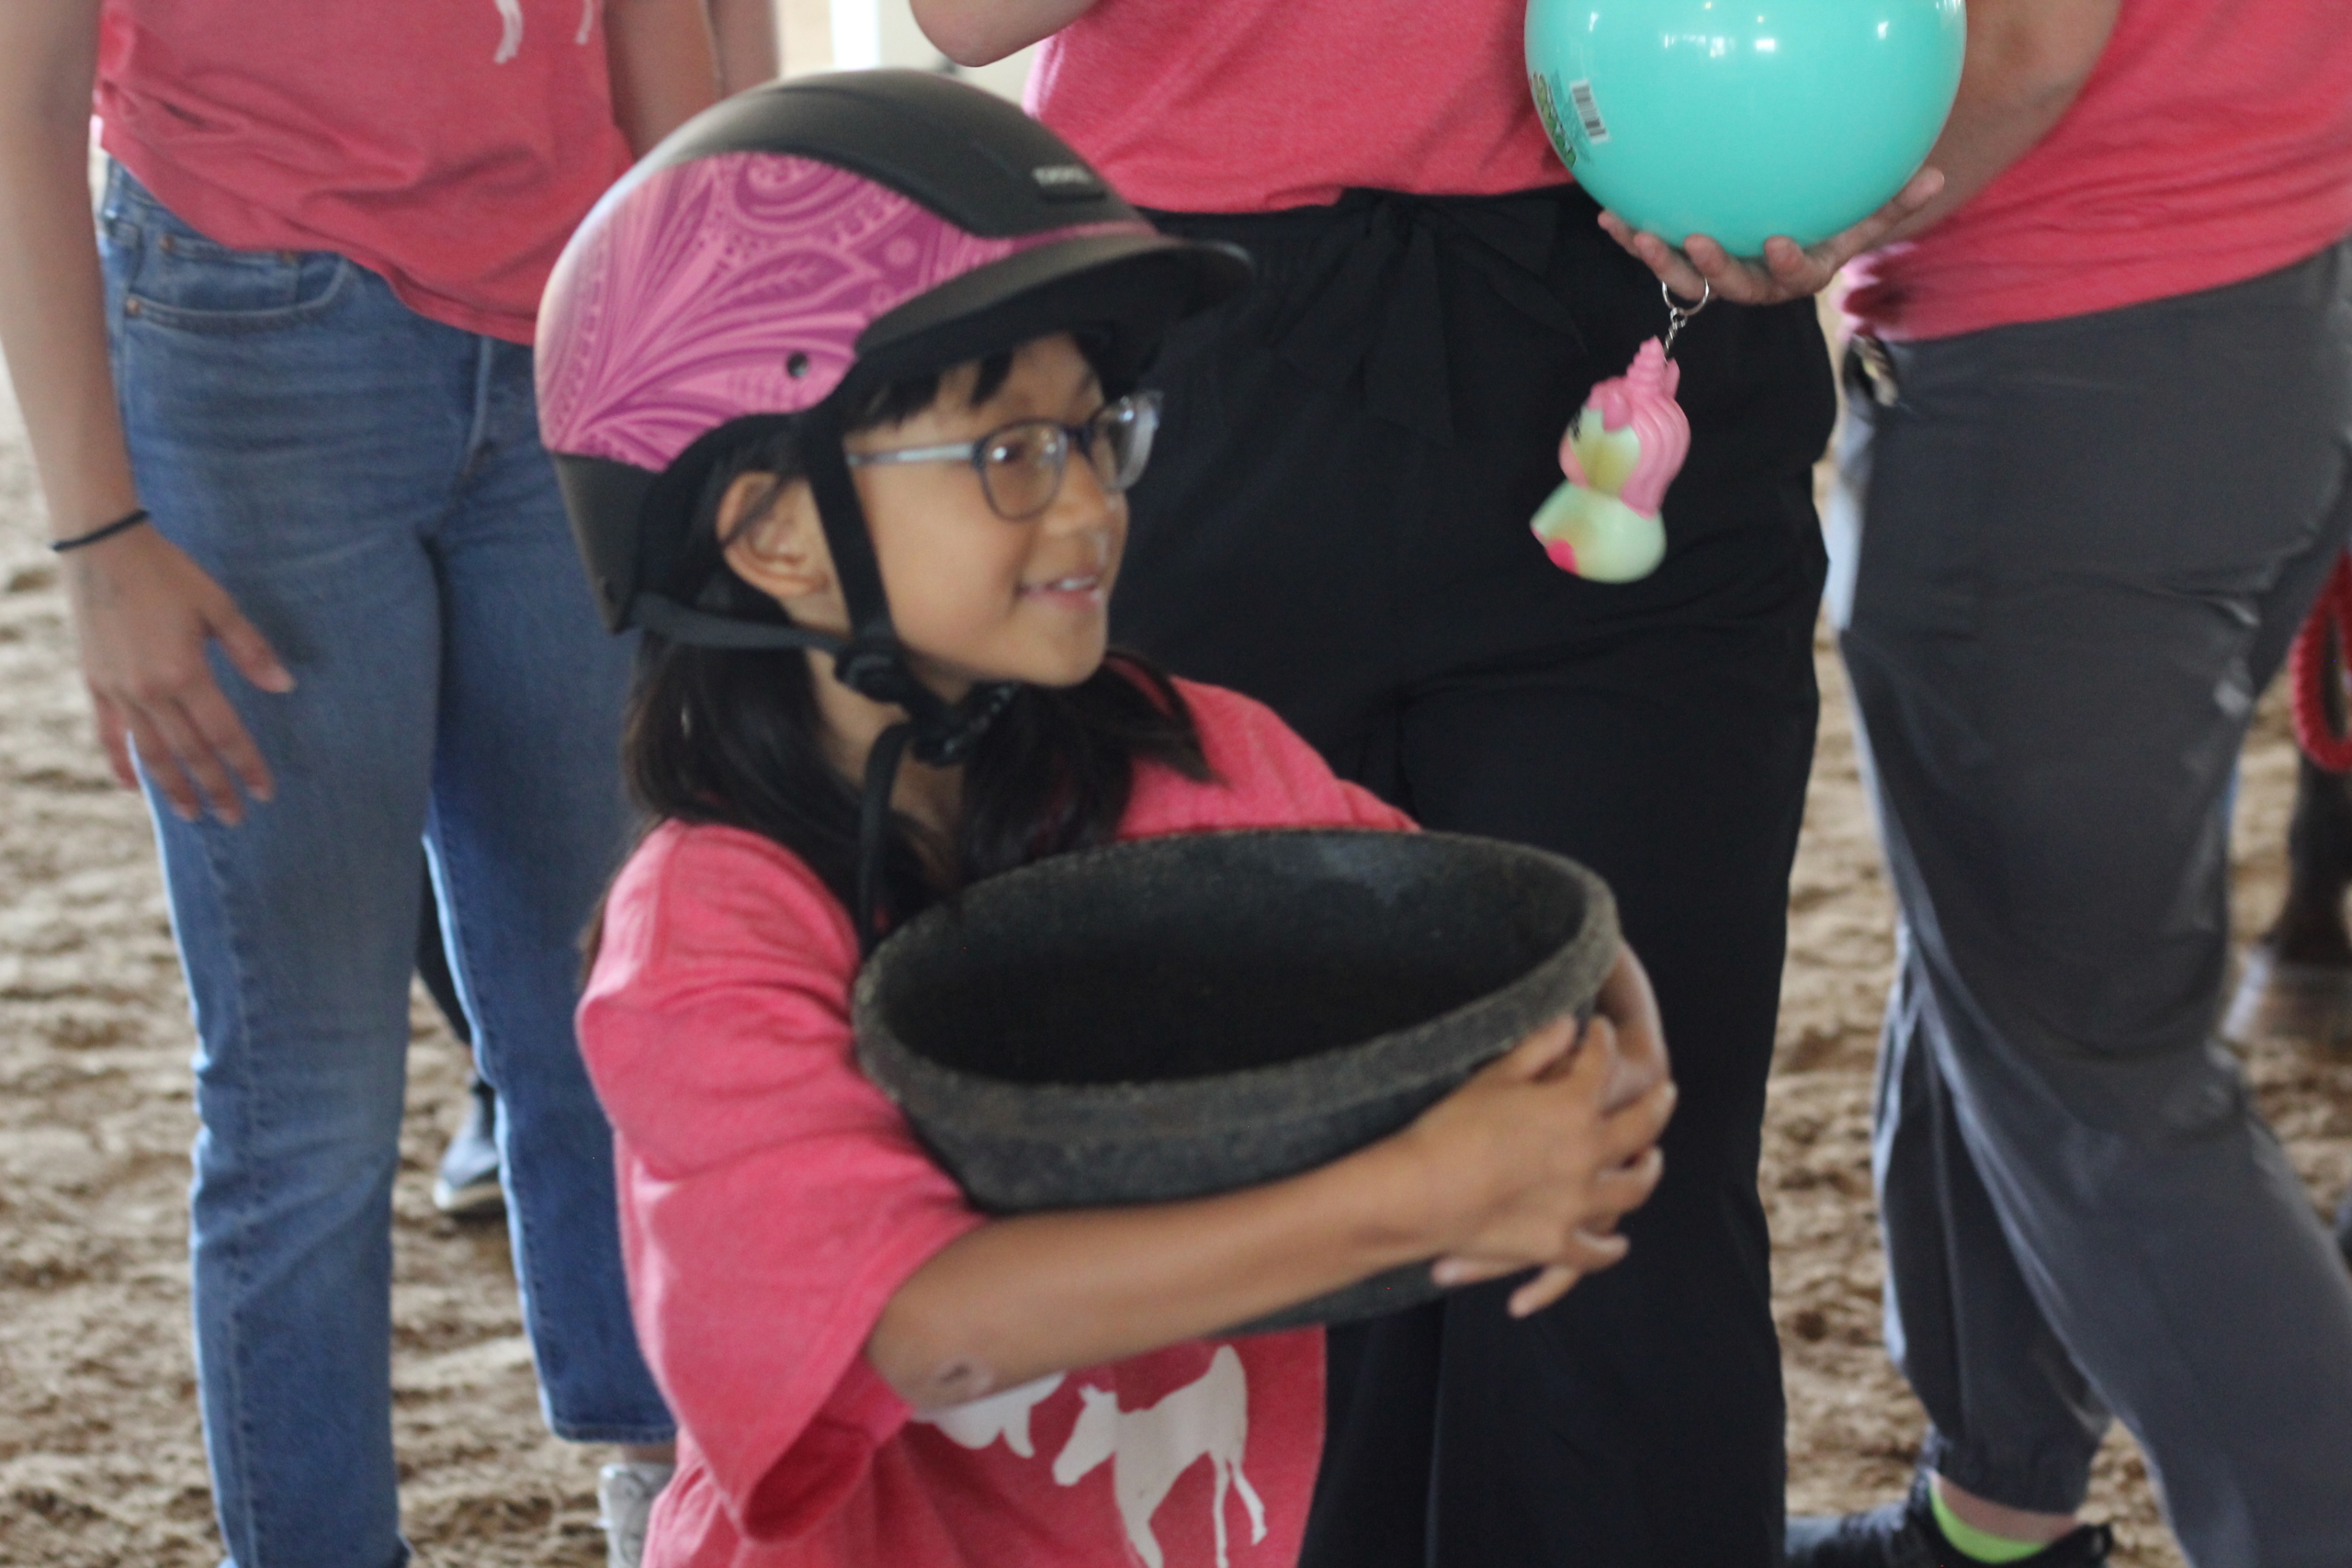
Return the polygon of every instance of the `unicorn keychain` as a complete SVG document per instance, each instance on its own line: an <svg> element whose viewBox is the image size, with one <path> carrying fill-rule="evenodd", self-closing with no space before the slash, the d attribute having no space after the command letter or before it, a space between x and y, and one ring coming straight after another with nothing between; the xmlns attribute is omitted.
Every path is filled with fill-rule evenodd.
<svg viewBox="0 0 2352 1568"><path fill-rule="evenodd" d="M1669 357L1680 331L1712 300L1711 286L1687 309L1661 284L1670 318L1665 336L1644 342L1623 376L1598 383L1566 431L1558 452L1566 480L1545 500L1530 525L1555 566L1597 582L1626 582L1655 570L1666 552L1666 535L1659 513L1666 491L1687 457L1690 442L1689 423L1675 399L1680 368Z"/></svg>

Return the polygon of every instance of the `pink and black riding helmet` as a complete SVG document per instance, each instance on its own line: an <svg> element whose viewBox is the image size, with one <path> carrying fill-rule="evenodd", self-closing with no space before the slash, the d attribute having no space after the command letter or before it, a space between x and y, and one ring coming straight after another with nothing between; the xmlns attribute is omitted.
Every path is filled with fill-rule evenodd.
<svg viewBox="0 0 2352 1568"><path fill-rule="evenodd" d="M1239 251L1162 236L1050 130L993 96L928 73L869 70L802 78L742 93L694 118L652 152L591 211L558 262L539 316L537 376L542 430L605 622L707 647L822 647L853 687L911 709L917 754L943 761L967 748L1004 696L975 694L959 713L933 699L908 674L840 440L845 407L889 381L937 371L1060 330L1082 333L1110 396L1128 389L1170 323L1243 288L1250 265ZM718 565L709 544L689 539L688 519L712 465L738 443L788 425L794 433L844 592L853 630L847 641L729 609L707 592Z"/></svg>

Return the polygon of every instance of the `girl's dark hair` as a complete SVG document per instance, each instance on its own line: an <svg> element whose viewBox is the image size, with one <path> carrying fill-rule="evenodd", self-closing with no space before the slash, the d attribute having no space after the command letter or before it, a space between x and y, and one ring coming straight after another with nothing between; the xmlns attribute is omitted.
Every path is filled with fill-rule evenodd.
<svg viewBox="0 0 2352 1568"><path fill-rule="evenodd" d="M1136 655L1115 651L1087 681L1067 690L1022 685L966 761L961 819L953 843L942 843L905 816L894 813L886 841L881 903L889 921L901 921L961 886L1055 853L1110 841L1126 808L1136 761L1157 761L1197 780L1211 776L1198 734L1182 694L1163 673ZM824 756L808 655L797 649L719 650L645 634L626 720L623 763L633 798L654 818L738 827L762 835L798 856L847 908L856 908L859 791ZM782 618L778 606L727 570L716 525L721 499L736 479L750 472L774 475L774 491L745 513L755 518L802 472L798 450L789 429L752 439L722 458L706 481L693 518L693 568L709 571L697 607L741 618ZM854 406L843 424L851 431L897 423L933 403L944 378L934 374L892 383ZM969 401L986 402L1010 376L1011 354L983 359Z"/></svg>

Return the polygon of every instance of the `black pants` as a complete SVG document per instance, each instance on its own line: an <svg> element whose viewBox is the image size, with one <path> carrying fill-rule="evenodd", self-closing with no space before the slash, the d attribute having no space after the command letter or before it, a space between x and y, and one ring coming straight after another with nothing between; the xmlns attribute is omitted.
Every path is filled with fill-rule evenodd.
<svg viewBox="0 0 2352 1568"><path fill-rule="evenodd" d="M1656 283L1594 227L1591 201L1574 189L1505 198L1430 200L1357 192L1335 208L1248 218L1162 215L1167 227L1243 243L1261 263L1253 292L1176 334L1151 378L1168 392L1168 428L1134 504L1134 532L1114 615L1118 636L1184 673L1268 700L1335 764L1435 828L1486 833L1570 853L1607 876L1659 992L1682 1093L1657 1197L1627 1224L1632 1256L1530 1322L1507 1318L1502 1284L1333 1336L1329 1444L1305 1555L1310 1568L1733 1567L1778 1562L1784 1480L1783 1409L1756 1164L1785 939L1785 897L1818 710L1810 643L1823 567L1809 473L1833 419L1831 373L1811 306L1707 311L1678 345L1693 451L1667 503L1669 556L1653 578L1623 587L1579 582L1547 564L1526 522L1555 483L1559 436L1595 378L1618 373L1666 318Z"/></svg>

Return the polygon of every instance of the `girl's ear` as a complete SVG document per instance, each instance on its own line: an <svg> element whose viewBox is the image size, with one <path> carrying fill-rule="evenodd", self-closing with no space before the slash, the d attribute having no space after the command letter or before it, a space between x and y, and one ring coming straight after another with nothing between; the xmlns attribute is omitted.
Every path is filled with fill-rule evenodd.
<svg viewBox="0 0 2352 1568"><path fill-rule="evenodd" d="M722 495L715 521L719 537L729 540L722 552L726 563L741 581L774 598L798 620L810 599L831 593L834 581L831 559L808 484L796 479L776 494L773 474L749 472L735 477Z"/></svg>

